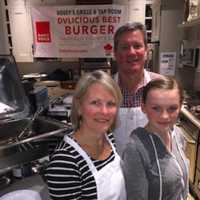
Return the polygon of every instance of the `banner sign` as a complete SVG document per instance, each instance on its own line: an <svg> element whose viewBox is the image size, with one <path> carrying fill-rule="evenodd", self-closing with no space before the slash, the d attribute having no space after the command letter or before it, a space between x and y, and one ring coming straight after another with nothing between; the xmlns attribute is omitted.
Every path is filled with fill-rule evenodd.
<svg viewBox="0 0 200 200"><path fill-rule="evenodd" d="M70 6L47 6L35 7L31 10L33 26L34 36L34 57L53 57L68 58L105 57L113 57L113 36L117 28L123 24L127 22L127 7L122 5L78 5Z"/></svg>

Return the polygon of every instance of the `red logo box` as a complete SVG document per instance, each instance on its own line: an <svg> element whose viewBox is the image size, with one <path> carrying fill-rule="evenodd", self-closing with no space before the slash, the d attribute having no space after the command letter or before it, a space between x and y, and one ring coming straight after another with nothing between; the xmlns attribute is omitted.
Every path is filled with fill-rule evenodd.
<svg viewBox="0 0 200 200"><path fill-rule="evenodd" d="M37 41L38 43L43 42L51 42L50 26L50 22L46 21L38 21L40 22L36 22L36 33Z"/></svg>

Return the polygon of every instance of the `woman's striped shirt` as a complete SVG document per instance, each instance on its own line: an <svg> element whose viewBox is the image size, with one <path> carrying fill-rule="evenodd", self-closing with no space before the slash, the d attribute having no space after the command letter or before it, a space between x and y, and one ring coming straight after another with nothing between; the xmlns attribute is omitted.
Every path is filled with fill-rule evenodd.
<svg viewBox="0 0 200 200"><path fill-rule="evenodd" d="M93 175L84 159L74 147L67 143L63 140L57 148L51 157L51 159L45 173L45 177L47 181L50 196L54 200L97 200L97 192L96 183ZM112 152L110 156L105 160L97 160L91 159L93 162L95 167L99 170L109 163L114 160L114 153ZM112 143L114 139L112 132L108 136Z"/></svg>

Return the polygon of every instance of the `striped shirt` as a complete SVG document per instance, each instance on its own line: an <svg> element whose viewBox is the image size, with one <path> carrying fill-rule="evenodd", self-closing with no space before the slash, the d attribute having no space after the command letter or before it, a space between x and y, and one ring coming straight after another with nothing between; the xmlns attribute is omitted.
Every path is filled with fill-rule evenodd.
<svg viewBox="0 0 200 200"><path fill-rule="evenodd" d="M74 147L64 141L62 141L51 157L51 159L45 173L45 177L47 181L50 196L54 200L97 200L97 192L96 183L94 177L87 164L85 160ZM112 152L110 156L106 159L102 161L103 160L95 160L91 158L93 162L98 171L109 163L114 160L114 153ZM114 139L112 132L108 136L112 143Z"/></svg>

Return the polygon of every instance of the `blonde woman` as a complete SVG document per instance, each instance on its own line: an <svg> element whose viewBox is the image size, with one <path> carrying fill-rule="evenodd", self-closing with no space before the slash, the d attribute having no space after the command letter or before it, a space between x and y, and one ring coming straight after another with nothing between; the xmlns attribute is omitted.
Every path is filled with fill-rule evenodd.
<svg viewBox="0 0 200 200"><path fill-rule="evenodd" d="M113 142L113 136L112 131L115 127L116 123L116 118L121 101L121 95L120 90L116 83L109 75L102 71L95 71L82 77L78 83L73 97L72 112L72 123L74 127L74 131L70 135L66 135L63 141L55 152L47 169L46 176L50 195L52 199L57 200L65 199L70 200L75 200L79 199L84 200L96 199L101 200L126 200L126 194L123 174L120 165L120 158L116 152Z"/></svg>

